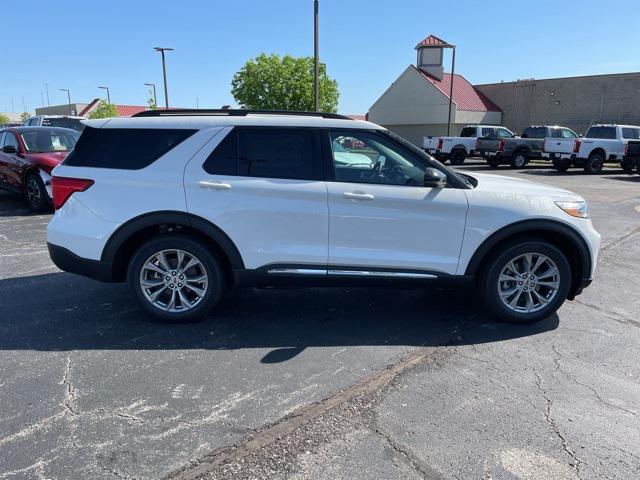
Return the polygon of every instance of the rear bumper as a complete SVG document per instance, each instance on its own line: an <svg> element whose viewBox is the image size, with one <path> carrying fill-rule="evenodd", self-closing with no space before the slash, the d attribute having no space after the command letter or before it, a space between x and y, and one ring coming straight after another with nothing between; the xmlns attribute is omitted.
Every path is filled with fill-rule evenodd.
<svg viewBox="0 0 640 480"><path fill-rule="evenodd" d="M101 281L108 282L114 282L112 264L100 261L84 258L79 256L65 248L48 242L47 244L50 257L54 264L60 269L67 272L73 273Z"/></svg>

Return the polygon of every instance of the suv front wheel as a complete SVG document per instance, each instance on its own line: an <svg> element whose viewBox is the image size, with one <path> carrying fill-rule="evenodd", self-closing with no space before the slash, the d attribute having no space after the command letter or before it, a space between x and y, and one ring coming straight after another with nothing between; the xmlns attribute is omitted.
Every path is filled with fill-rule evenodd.
<svg viewBox="0 0 640 480"><path fill-rule="evenodd" d="M523 241L512 244L496 254L489 261L481 279L481 288L485 301L490 308L500 319L516 323L532 323L546 318L555 313L567 297L571 282L571 269L566 256L555 246L545 241Z"/></svg>
<svg viewBox="0 0 640 480"><path fill-rule="evenodd" d="M142 309L166 322L188 323L200 319L217 304L221 297L223 289L223 273L219 262L204 244L195 238L186 235L168 234L150 240L139 248L130 261L127 278L130 286Z"/></svg>

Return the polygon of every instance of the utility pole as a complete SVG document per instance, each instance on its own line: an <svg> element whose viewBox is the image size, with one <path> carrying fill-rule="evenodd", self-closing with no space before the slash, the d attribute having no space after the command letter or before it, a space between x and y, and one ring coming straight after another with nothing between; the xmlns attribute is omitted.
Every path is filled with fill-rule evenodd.
<svg viewBox="0 0 640 480"><path fill-rule="evenodd" d="M166 68L165 55L165 51L173 51L173 48L163 47L154 47L154 50L159 51L161 54L163 74L164 87L165 103L165 108L168 109L169 107L168 93L167 82Z"/></svg>
<svg viewBox="0 0 640 480"><path fill-rule="evenodd" d="M47 101L47 106L50 106L49 92L48 87L48 83L46 83L44 84L45 88Z"/></svg>
<svg viewBox="0 0 640 480"><path fill-rule="evenodd" d="M108 104L111 104L110 95L110 91L108 87L104 86L100 86L97 88L101 89L106 90L107 94L107 100Z"/></svg>
<svg viewBox="0 0 640 480"><path fill-rule="evenodd" d="M319 0L314 0L314 83L313 87L314 95L314 111L319 111L319 34L318 30L319 26Z"/></svg>
<svg viewBox="0 0 640 480"><path fill-rule="evenodd" d="M153 83L146 83L143 85L147 86L152 87L153 93L153 99L155 107L157 108L158 105L157 104L156 85Z"/></svg>
<svg viewBox="0 0 640 480"><path fill-rule="evenodd" d="M22 98L23 112L27 112L27 108L26 106L24 97L20 97Z"/></svg>
<svg viewBox="0 0 640 480"><path fill-rule="evenodd" d="M41 104L43 108L45 106L43 92L40 92L41 100Z"/></svg>

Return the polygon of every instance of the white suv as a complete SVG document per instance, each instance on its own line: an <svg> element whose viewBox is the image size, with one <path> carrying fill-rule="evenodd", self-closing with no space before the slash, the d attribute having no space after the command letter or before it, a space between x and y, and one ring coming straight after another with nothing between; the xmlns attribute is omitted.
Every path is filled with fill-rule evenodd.
<svg viewBox="0 0 640 480"><path fill-rule="evenodd" d="M567 298L572 300L592 279L601 236L593 228L584 199L568 191L510 178L480 174L467 175L452 171L406 141L374 124L329 114L258 112L260 111L146 111L134 117L85 121L86 127L74 150L53 173L55 214L48 226L49 255L60 269L105 281L129 283L143 310L169 321L189 321L205 315L231 286L274 286L286 284L415 286L457 282L474 285L494 317L516 322L532 322L553 314Z"/></svg>

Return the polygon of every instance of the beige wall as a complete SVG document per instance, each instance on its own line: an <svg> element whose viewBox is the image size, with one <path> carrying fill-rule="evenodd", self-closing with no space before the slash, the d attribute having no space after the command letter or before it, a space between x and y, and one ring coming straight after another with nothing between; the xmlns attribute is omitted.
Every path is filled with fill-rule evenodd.
<svg viewBox="0 0 640 480"><path fill-rule="evenodd" d="M446 123L449 106L449 99L419 74L414 67L409 66L369 110L369 121L383 125L417 125ZM455 104L452 118L455 114Z"/></svg>
<svg viewBox="0 0 640 480"><path fill-rule="evenodd" d="M447 134L447 124L427 124L405 125L387 125L383 124L383 126L411 142L420 148L422 148L423 136L443 136ZM459 134L466 124L451 124L451 134L454 136Z"/></svg>
<svg viewBox="0 0 640 480"><path fill-rule="evenodd" d="M36 115L76 115L84 109L88 105L83 103L72 103L71 105L67 104L46 107L36 108Z"/></svg>
<svg viewBox="0 0 640 480"><path fill-rule="evenodd" d="M504 111L503 124L520 134L524 127L532 124L561 125L569 127L580 133L585 133L591 123L607 123L640 124L640 73L619 74L539 80L529 80L481 85L475 86Z"/></svg>

